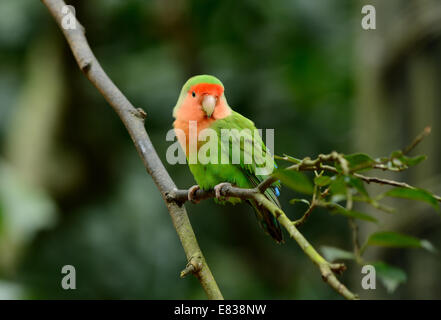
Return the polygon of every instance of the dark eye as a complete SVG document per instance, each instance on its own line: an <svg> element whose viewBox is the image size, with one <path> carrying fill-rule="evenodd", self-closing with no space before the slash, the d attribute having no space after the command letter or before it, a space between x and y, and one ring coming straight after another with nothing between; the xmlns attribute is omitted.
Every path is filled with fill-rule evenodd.
<svg viewBox="0 0 441 320"><path fill-rule="evenodd" d="M196 97L196 95L194 91L192 93L192 97Z"/></svg>

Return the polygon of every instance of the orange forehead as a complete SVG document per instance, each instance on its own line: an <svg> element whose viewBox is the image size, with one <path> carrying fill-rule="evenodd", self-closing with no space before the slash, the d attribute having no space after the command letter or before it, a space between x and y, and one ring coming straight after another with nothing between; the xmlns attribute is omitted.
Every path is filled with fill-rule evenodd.
<svg viewBox="0 0 441 320"><path fill-rule="evenodd" d="M221 96L224 90L222 86L218 84L205 83L201 83L195 85L191 87L189 91L193 93L193 91L199 95L205 94L209 94L219 96Z"/></svg>

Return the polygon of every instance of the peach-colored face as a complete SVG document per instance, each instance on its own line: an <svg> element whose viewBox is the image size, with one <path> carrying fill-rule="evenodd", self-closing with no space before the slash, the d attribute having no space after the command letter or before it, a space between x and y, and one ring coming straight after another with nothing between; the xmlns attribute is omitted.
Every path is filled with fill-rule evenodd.
<svg viewBox="0 0 441 320"><path fill-rule="evenodd" d="M182 121L196 121L201 122L201 126L205 122L209 123L215 120L224 118L230 114L231 112L227 105L223 93L223 89L221 85L203 83L192 86L188 92L181 106L177 112L176 119ZM214 110L211 115L207 114L203 107L204 100L210 97L215 101Z"/></svg>
<svg viewBox="0 0 441 320"><path fill-rule="evenodd" d="M216 84L211 84L203 83L192 86L187 93L181 105L176 114L176 119L174 123L174 128L182 130L185 134L185 138L177 134L179 142L188 155L189 135L189 121L197 121L197 134L199 135L200 131L210 126L212 122L226 117L231 114L231 110L228 106L225 98L223 94L223 87ZM208 103L209 108L206 107Z"/></svg>

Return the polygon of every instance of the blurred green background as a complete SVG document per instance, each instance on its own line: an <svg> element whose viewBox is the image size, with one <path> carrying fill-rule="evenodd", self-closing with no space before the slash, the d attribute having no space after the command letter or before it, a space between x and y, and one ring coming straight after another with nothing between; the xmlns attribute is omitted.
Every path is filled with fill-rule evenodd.
<svg viewBox="0 0 441 320"><path fill-rule="evenodd" d="M102 66L134 105L147 111L146 127L161 158L165 161L166 134L172 125L172 110L182 85L189 76L203 73L214 74L223 81L229 103L237 111L254 120L258 128L275 128L275 154L287 153L299 158L337 150L344 153L365 152L375 157L385 155L404 146L427 125L432 125L432 134L416 150L429 156L426 162L406 173L382 176L403 180L441 194L440 171L441 37L441 3L436 0L415 1L285 0L274 1L154 0L96 0L71 2L87 32L88 40ZM186 259L161 197L145 170L127 133L117 116L79 70L60 31L41 1L10 0L0 2L0 298L123 299L204 299L205 295L195 278L179 279L179 272L185 267ZM197 205L188 204L187 209L201 248L225 297L235 299L341 299L321 279L318 271L292 240L279 246L260 230L251 208L245 205L219 207L210 200ZM368 256L374 261L380 259L406 270L408 281L390 295L379 282L376 290L362 291L360 267L350 262L342 281L364 299L397 298L410 299L441 298L441 256L418 250L369 249ZM441 249L441 218L428 206L403 201L390 203L400 209L393 215L373 212L381 221L378 227L360 223L362 241L373 230L394 230L427 239ZM318 209L301 229L314 246L330 245L351 250L351 237L346 219ZM377 30L366 31L361 28L361 6L372 3L377 8ZM195 184L186 165L166 166L179 188ZM70 264L76 267L77 290L62 290L61 267ZM300 217L304 208L287 204L293 194L284 188L280 199L290 218ZM373 187L373 194L385 187Z"/></svg>

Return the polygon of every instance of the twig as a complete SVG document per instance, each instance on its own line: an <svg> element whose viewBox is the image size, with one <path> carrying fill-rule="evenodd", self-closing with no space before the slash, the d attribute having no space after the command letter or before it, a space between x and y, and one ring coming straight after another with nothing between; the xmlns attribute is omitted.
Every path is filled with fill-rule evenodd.
<svg viewBox="0 0 441 320"><path fill-rule="evenodd" d="M334 151L329 154L320 154L317 158L313 160L309 157L307 157L301 160L290 157L285 155L284 157L275 157L283 160L295 163L284 170L301 171L312 171L324 169L338 173L337 169L331 166L325 165L322 163L329 161L337 161L341 165L343 174L349 174L349 170L347 161L342 155ZM279 179L274 175L270 175L257 186L257 189L262 193L274 183Z"/></svg>
<svg viewBox="0 0 441 320"><path fill-rule="evenodd" d="M63 28L62 23L63 16L62 9L66 4L61 0L42 0L43 4L47 7L62 31L71 49L80 68L113 108L121 119L130 135L147 171L152 177L164 200L189 262L195 257L199 257L200 267L191 270L199 280L209 299L223 299L222 295L200 249L188 217L185 208L174 202L167 201L166 193L177 188L163 165L156 152L145 129L144 124L145 113L135 108L116 86L103 70L90 48L82 27L75 30Z"/></svg>
<svg viewBox="0 0 441 320"><path fill-rule="evenodd" d="M302 160L296 160L296 164L288 167L284 170L308 171L323 170L337 174L340 172L334 166L323 164L324 159L335 159L328 155L319 155L316 159L312 160L308 157ZM349 174L366 182L367 183L374 183L411 189L415 189L417 188L404 182L400 182L376 177L369 177L349 170ZM430 127L426 127L424 131L407 147L401 152L409 152L425 137L430 133ZM258 185L258 190L263 192L273 184L278 179L272 174ZM433 195L433 196L437 201L441 202L441 196ZM286 156L278 158L288 161L293 161ZM376 166L372 164L371 168L376 168Z"/></svg>
<svg viewBox="0 0 441 320"><path fill-rule="evenodd" d="M227 197L235 197L243 199L252 199L270 211L277 219L282 226L286 229L289 234L299 245L304 252L320 270L323 280L329 284L333 289L347 299L359 299L356 295L347 289L336 277L334 273L340 273L346 268L341 264L332 264L325 260L304 237L295 226L295 222L291 221L279 207L267 199L265 195L261 193L258 188L248 189L238 188L230 185L226 185L221 188L221 195ZM167 195L170 201L175 201L180 204L185 203L188 199L188 190L175 190ZM193 197L198 200L212 198L215 196L213 191L198 190L194 193Z"/></svg>
<svg viewBox="0 0 441 320"><path fill-rule="evenodd" d="M423 132L418 135L411 144L404 148L402 152L405 155L409 153L426 137L431 134L431 128L432 127L428 126L423 130Z"/></svg>
<svg viewBox="0 0 441 320"><path fill-rule="evenodd" d="M301 218L293 222L296 227L298 227L302 225L308 218L316 206L317 204L317 192L320 192L320 190L318 190L317 185L314 185L314 190L312 199L310 204L308 208Z"/></svg>
<svg viewBox="0 0 441 320"><path fill-rule="evenodd" d="M296 220L293 222L296 227L298 227L305 223L308 218L316 206L316 204L315 200L313 200L310 205L306 211L300 219Z"/></svg>
<svg viewBox="0 0 441 320"><path fill-rule="evenodd" d="M359 174L355 173L354 176L361 179L366 182L369 183L375 183L384 185L388 185L398 187L412 189L417 189L417 188L404 182L400 182L391 180L374 177L369 177ZM441 196L440 196L433 194L431 195L439 202L441 202Z"/></svg>
<svg viewBox="0 0 441 320"><path fill-rule="evenodd" d="M182 278L183 278L189 274L192 273L194 274L200 271L203 266L202 267L201 257L192 257L188 263L185 269L181 271L180 276Z"/></svg>
<svg viewBox="0 0 441 320"><path fill-rule="evenodd" d="M392 167L386 164L389 162L392 162L396 156L392 156L382 161L376 162L373 164L368 163L367 165L362 165L352 170L352 172L359 171L360 169L371 168L376 169L380 169L384 171L400 172L405 170L409 168L407 166L401 167ZM401 155L407 155L426 137L431 134L431 127L427 126L410 144L401 150Z"/></svg>

